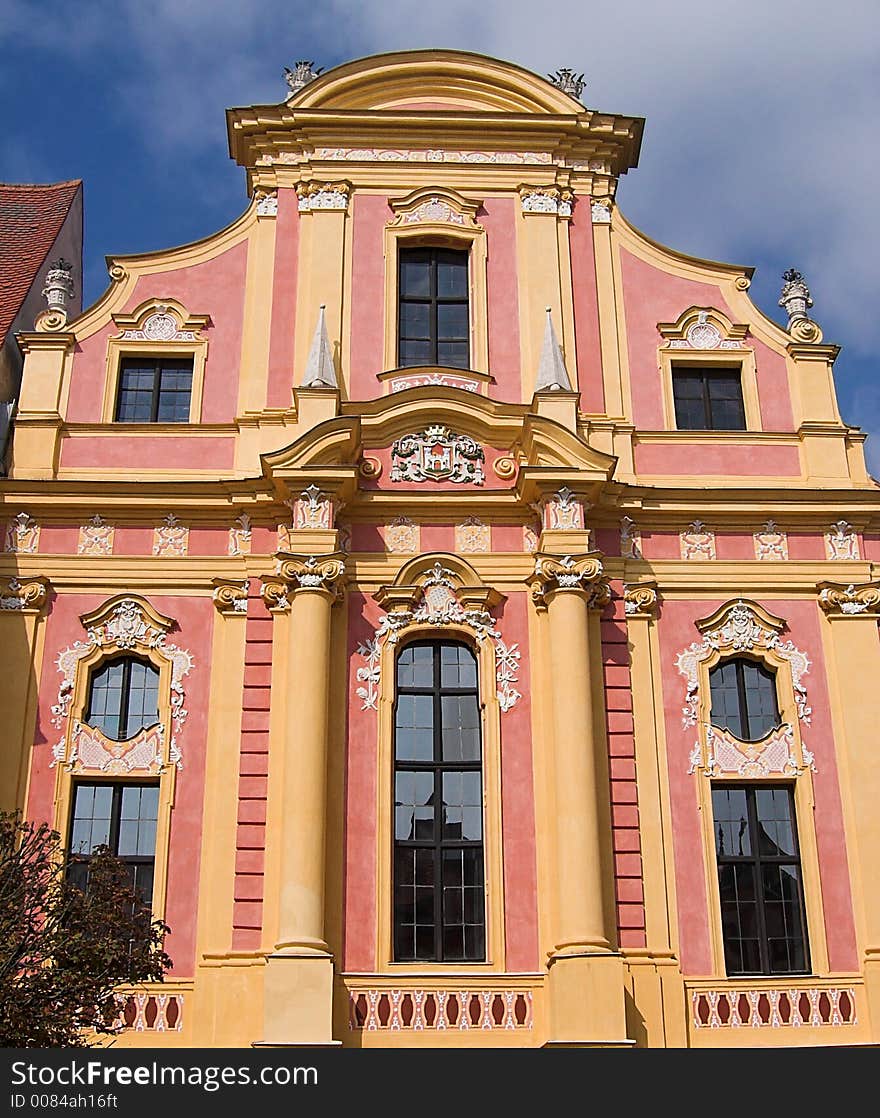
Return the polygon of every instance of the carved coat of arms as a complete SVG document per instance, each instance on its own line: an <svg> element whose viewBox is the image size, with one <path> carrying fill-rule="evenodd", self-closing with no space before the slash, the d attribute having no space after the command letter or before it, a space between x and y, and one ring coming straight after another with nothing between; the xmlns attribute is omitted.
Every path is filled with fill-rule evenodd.
<svg viewBox="0 0 880 1118"><path fill-rule="evenodd" d="M485 455L482 447L470 436L457 434L443 425L431 425L421 432L406 435L395 441L391 449L392 465L390 475L390 481L409 481L420 482L430 480L439 481L444 480L456 483L470 482L477 485L483 485Z"/></svg>

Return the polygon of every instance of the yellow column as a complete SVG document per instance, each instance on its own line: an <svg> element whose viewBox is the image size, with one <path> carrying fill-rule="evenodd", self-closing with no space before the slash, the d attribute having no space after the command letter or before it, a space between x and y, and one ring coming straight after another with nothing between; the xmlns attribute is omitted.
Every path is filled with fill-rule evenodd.
<svg viewBox="0 0 880 1118"><path fill-rule="evenodd" d="M41 665L43 628L38 622L47 599L48 582L44 577L23 577L0 580L0 646L3 650L4 668L0 675L0 707L3 729L0 739L0 811L24 810L29 772L29 762L34 739L37 685Z"/></svg>
<svg viewBox="0 0 880 1118"><path fill-rule="evenodd" d="M819 602L828 619L822 630L829 665L834 731L846 825L847 855L851 874L858 945L862 955L869 1012L865 1016L872 1021L874 1041L880 1034L880 895L880 817L876 808L880 798L880 777L872 744L876 738L876 710L867 697L880 676L880 582L856 587L820 583Z"/></svg>
<svg viewBox="0 0 880 1118"><path fill-rule="evenodd" d="M267 962L265 981L265 1028L263 1045L332 1044L333 960L326 943L324 928L324 899L327 761L328 739L331 612L344 571L344 562L337 556L283 558L278 572L292 599L289 632L287 700L290 713L287 725L283 771L283 810L279 832L268 837L280 845L280 876L277 943Z"/></svg>
<svg viewBox="0 0 880 1118"><path fill-rule="evenodd" d="M535 597L548 611L552 682L557 880L557 918L549 969L550 1044L566 1047L627 1045L624 1009L624 980L621 956L612 946L614 932L606 920L604 868L611 845L602 820L600 797L605 794L599 783L600 740L596 740L593 701L594 686L590 669L590 608L607 603L609 590L597 555L555 557L539 553L533 578Z"/></svg>

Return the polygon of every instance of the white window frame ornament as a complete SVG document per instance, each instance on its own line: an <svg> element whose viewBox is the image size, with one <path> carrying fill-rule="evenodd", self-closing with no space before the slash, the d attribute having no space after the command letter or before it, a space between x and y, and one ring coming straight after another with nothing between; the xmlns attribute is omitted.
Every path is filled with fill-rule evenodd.
<svg viewBox="0 0 880 1118"><path fill-rule="evenodd" d="M789 640L783 641L781 635L785 622L769 613L756 603L740 598L726 603L710 616L697 624L703 634L702 641L693 643L678 654L675 665L686 681L685 704L681 710L684 729L697 727L698 737L689 756L689 775L701 769L706 777L765 778L769 776L798 777L807 770L816 771L813 755L804 742L797 726L784 722L755 743L741 741L728 731L714 726L709 721L709 669L728 656L744 653L779 670L788 667L798 721L809 726L812 714L803 678L811 667L807 655Z"/></svg>
<svg viewBox="0 0 880 1118"><path fill-rule="evenodd" d="M161 772L169 768L182 769L181 732L188 714L183 681L194 665L194 658L189 650L167 642L167 634L175 621L158 613L145 601L129 596L121 595L111 599L95 611L80 618L87 635L86 641L77 641L59 653L55 664L62 676L56 704L51 707L51 725L64 732L52 749L51 767L61 764L68 771L85 772L126 773L137 771ZM117 651L131 651L155 662L156 657L167 663L170 689L170 740L166 743L165 723L141 731L127 742L113 742L78 718L71 718L71 705L76 691L81 662L90 659L87 671ZM87 699L84 680L81 693Z"/></svg>
<svg viewBox="0 0 880 1118"><path fill-rule="evenodd" d="M463 626L472 632L478 645L490 642L495 652L496 697L502 714L511 710L522 696L517 687L521 653L517 643L507 644L495 624L495 620L485 607L488 595L484 589L480 595L484 603L468 602L468 595L457 573L437 560L415 586L391 588L393 596L404 595L406 600L392 603L396 606L382 617L372 639L358 644L357 653L366 663L356 670L356 695L363 701L360 709L378 711L381 676L380 660L383 646L387 643L393 647L410 628L427 625L441 627L453 625ZM376 599L391 597L379 594Z"/></svg>

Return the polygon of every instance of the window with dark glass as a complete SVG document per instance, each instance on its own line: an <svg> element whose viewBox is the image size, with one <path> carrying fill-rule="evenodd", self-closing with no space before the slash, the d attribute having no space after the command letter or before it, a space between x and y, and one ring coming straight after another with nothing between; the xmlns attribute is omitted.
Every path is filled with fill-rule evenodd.
<svg viewBox="0 0 880 1118"><path fill-rule="evenodd" d="M724 660L709 672L711 703L711 724L719 728L726 729L742 741L756 741L780 724L775 675L760 663L744 658Z"/></svg>
<svg viewBox="0 0 880 1118"><path fill-rule="evenodd" d="M791 788L784 787L738 786L714 786L712 793L725 963L728 975L764 974L769 975L807 973L810 968L801 869Z"/></svg>
<svg viewBox="0 0 880 1118"><path fill-rule="evenodd" d="M123 657L106 662L92 672L89 693L89 704L85 719L88 725L100 729L105 736L113 740L127 741L141 730L158 723L158 694L159 672L151 663L132 657Z"/></svg>
<svg viewBox="0 0 880 1118"><path fill-rule="evenodd" d="M485 959L485 923L481 742L476 656L468 646L452 642L418 642L406 646L398 656L396 668L394 798L394 957L396 961L481 961Z"/></svg>
<svg viewBox="0 0 880 1118"><path fill-rule="evenodd" d="M468 252L448 249L423 247L401 249L399 255L399 295L398 366L436 365L469 368Z"/></svg>
<svg viewBox="0 0 880 1118"><path fill-rule="evenodd" d="M125 864L131 884L147 907L152 901L159 794L158 785L145 783L79 783L74 786L74 797L70 838L68 871L69 879L87 888L89 862L96 848L105 845Z"/></svg>
<svg viewBox="0 0 880 1118"><path fill-rule="evenodd" d="M672 373L676 428L691 430L746 430L740 370L698 368L691 366L673 367Z"/></svg>
<svg viewBox="0 0 880 1118"><path fill-rule="evenodd" d="M165 358L133 357L123 359L120 366L119 383L115 418L117 422L134 422L185 423L189 421L193 371L192 358L179 359Z"/></svg>

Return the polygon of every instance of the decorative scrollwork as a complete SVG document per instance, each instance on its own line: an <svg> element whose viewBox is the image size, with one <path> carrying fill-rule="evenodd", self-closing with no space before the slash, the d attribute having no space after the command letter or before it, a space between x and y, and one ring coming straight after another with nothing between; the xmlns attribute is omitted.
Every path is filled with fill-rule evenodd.
<svg viewBox="0 0 880 1118"><path fill-rule="evenodd" d="M611 600L610 587L605 577L603 565L598 555L589 554L577 556L567 555L561 557L539 552L536 557L534 571L530 578L532 599L539 608L545 608L551 596L558 592L578 592L586 594L590 607L602 608Z"/></svg>
<svg viewBox="0 0 880 1118"><path fill-rule="evenodd" d="M851 584L847 586L831 583L822 583L819 588L819 605L826 614L858 615L877 612L880 607L880 584L873 583L857 586Z"/></svg>

